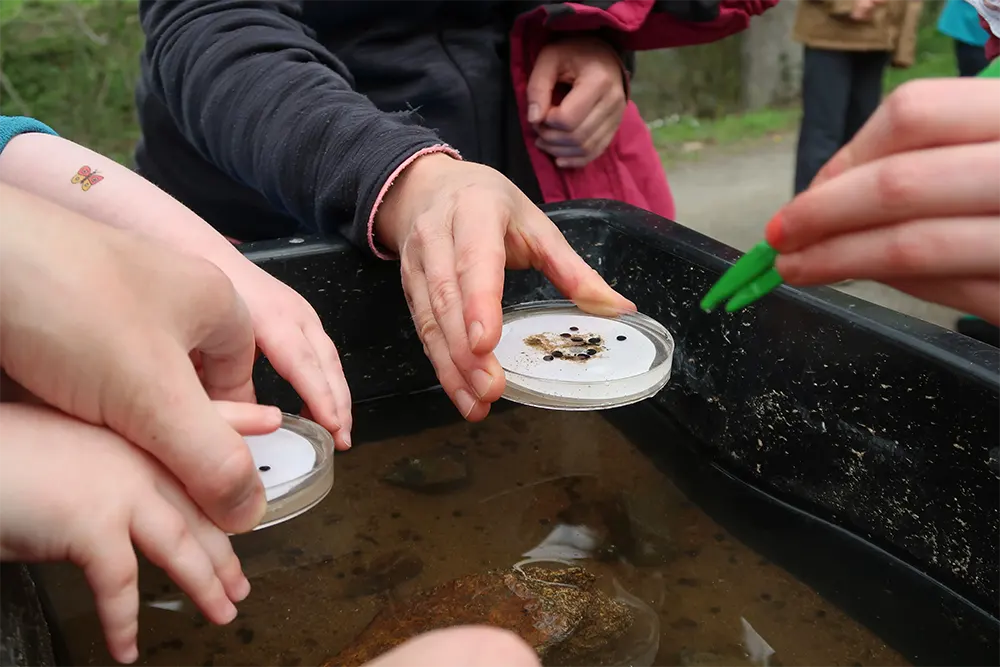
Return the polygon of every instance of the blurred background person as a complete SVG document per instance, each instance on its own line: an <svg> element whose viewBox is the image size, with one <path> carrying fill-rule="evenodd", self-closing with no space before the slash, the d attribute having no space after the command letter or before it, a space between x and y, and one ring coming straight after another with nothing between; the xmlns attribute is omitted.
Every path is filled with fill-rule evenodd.
<svg viewBox="0 0 1000 667"><path fill-rule="evenodd" d="M964 0L946 0L937 24L938 30L953 40L959 75L964 77L975 76L986 67L988 62L985 51L985 46L989 36L980 23L980 18L975 8Z"/></svg>

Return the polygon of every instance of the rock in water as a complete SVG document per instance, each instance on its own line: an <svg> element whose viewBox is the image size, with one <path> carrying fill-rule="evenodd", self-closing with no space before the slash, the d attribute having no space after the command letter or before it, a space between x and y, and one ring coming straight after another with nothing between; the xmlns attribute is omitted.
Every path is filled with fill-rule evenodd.
<svg viewBox="0 0 1000 667"><path fill-rule="evenodd" d="M436 629L467 624L487 624L514 632L532 646L545 665L602 664L616 653L616 644L632 627L634 620L632 607L598 589L596 576L581 567L552 568L526 567L522 569L494 571L462 577L418 594L409 601L392 605L381 611L355 641L327 663L323 667L350 667L363 664L416 636Z"/></svg>
<svg viewBox="0 0 1000 667"><path fill-rule="evenodd" d="M382 481L422 493L439 493L455 490L465 485L468 481L468 466L464 452L451 448L445 448L419 457L405 457L394 462L382 477Z"/></svg>

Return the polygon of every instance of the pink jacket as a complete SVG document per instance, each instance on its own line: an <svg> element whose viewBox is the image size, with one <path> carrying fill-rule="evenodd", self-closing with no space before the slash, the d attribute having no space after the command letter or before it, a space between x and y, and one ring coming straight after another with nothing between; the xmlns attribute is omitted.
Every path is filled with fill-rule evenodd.
<svg viewBox="0 0 1000 667"><path fill-rule="evenodd" d="M584 198L608 198L635 205L667 218L674 218L674 201L659 157L649 132L634 102L629 102L616 136L602 155L581 169L559 169L551 157L535 146L535 132L527 120L527 83L539 52L555 33L599 30L624 50L645 50L693 45L716 41L746 29L752 16L758 15L777 4L778 0L721 0L719 15L711 22L686 22L654 9L655 0L620 0L602 8L582 2L543 5L517 19L511 35L511 70L525 142L545 203Z"/></svg>
<svg viewBox="0 0 1000 667"><path fill-rule="evenodd" d="M985 19L981 17L980 22L989 35L989 37L985 46L986 57L989 62L1000 56L1000 38L992 33L989 23Z"/></svg>

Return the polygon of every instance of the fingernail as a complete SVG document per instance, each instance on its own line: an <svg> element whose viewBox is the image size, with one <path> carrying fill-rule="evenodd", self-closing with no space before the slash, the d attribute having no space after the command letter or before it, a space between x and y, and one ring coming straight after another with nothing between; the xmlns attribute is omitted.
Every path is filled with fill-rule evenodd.
<svg viewBox="0 0 1000 667"><path fill-rule="evenodd" d="M457 407L464 418L467 418L475 407L477 402L466 389L458 389L455 394L455 402Z"/></svg>
<svg viewBox="0 0 1000 667"><path fill-rule="evenodd" d="M471 374L472 386L480 399L482 399L489 391L494 381L493 376L481 369L477 369Z"/></svg>
<svg viewBox="0 0 1000 667"><path fill-rule="evenodd" d="M621 297L622 301L628 305L619 306L615 306L613 310L617 311L617 315L627 314L634 313L638 311L638 309L635 303L625 297Z"/></svg>
<svg viewBox="0 0 1000 667"><path fill-rule="evenodd" d="M529 123L536 123L541 120L541 111L539 105L535 103L530 103L528 109L528 119Z"/></svg>
<svg viewBox="0 0 1000 667"><path fill-rule="evenodd" d="M475 320L469 327L468 332L470 346L474 351L484 334L484 328L481 322Z"/></svg>
<svg viewBox="0 0 1000 667"><path fill-rule="evenodd" d="M220 617L220 624L224 625L229 623L236 618L238 613L236 607L232 602L227 600L226 602L228 606L224 610Z"/></svg>
<svg viewBox="0 0 1000 667"><path fill-rule="evenodd" d="M567 165L567 160L566 160L562 158L557 158L556 161L556 165L561 168L565 168Z"/></svg>
<svg viewBox="0 0 1000 667"><path fill-rule="evenodd" d="M352 442L349 434L345 434L343 437L343 442L346 449L350 449L352 445Z"/></svg>
<svg viewBox="0 0 1000 667"><path fill-rule="evenodd" d="M126 664L130 664L134 662L138 659L139 655L137 644L133 644L123 653L122 658L122 662Z"/></svg>
<svg viewBox="0 0 1000 667"><path fill-rule="evenodd" d="M628 307L610 304L605 301L601 301L581 299L577 299L573 301L580 309L587 313L603 317L617 317L621 315L637 312L637 308L630 301Z"/></svg>
<svg viewBox="0 0 1000 667"><path fill-rule="evenodd" d="M243 576L241 581L236 586L234 592L235 602L240 602L246 599L251 591L251 585L246 576Z"/></svg>
<svg viewBox="0 0 1000 667"><path fill-rule="evenodd" d="M784 240L785 234L783 214L779 211L768 223L765 229L765 239L772 248L778 249Z"/></svg>

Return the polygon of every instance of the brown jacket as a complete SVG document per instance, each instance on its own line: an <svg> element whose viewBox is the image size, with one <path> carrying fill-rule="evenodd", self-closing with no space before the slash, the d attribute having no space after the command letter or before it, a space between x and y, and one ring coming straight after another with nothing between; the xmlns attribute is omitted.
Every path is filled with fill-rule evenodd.
<svg viewBox="0 0 1000 667"><path fill-rule="evenodd" d="M892 53L892 64L896 67L908 67L914 63L918 26L922 8L921 0L886 0L875 7L869 19L862 22L853 20L849 16L856 0L798 0L797 14L793 34L795 40L811 48L830 50L853 51L887 51Z"/></svg>

